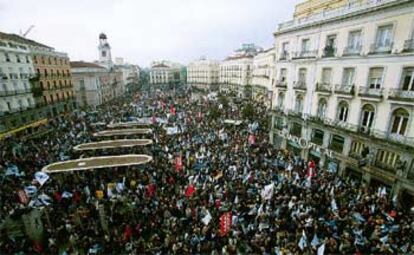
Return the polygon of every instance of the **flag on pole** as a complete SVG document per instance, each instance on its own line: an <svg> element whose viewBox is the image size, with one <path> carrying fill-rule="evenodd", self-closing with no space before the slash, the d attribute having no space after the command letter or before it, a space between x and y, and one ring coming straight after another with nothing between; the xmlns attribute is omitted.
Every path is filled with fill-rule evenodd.
<svg viewBox="0 0 414 255"><path fill-rule="evenodd" d="M316 234L317 233L315 233L311 242L311 246L315 249L316 249L320 242Z"/></svg>
<svg viewBox="0 0 414 255"><path fill-rule="evenodd" d="M45 182L49 179L49 177L46 173L42 172L36 172L35 174L35 178L39 183L42 187L43 186Z"/></svg>
<svg viewBox="0 0 414 255"><path fill-rule="evenodd" d="M224 236L228 234L231 228L232 222L232 213L230 212L226 212L225 214L224 212L220 218L220 236Z"/></svg>

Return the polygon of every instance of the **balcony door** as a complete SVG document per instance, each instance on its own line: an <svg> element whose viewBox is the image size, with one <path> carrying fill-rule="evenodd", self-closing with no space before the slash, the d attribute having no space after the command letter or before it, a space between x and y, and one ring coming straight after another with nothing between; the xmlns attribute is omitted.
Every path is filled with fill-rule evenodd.
<svg viewBox="0 0 414 255"><path fill-rule="evenodd" d="M375 114L375 110L373 106L369 104L367 104L363 106L362 110L361 119L361 123L362 131L368 131L372 126Z"/></svg>
<svg viewBox="0 0 414 255"><path fill-rule="evenodd" d="M353 68L345 68L343 72L343 80L342 84L346 86L352 86L354 83L355 73L355 69Z"/></svg>
<svg viewBox="0 0 414 255"><path fill-rule="evenodd" d="M401 86L400 86L403 91L414 91L414 67L407 67L409 68L404 68L402 76Z"/></svg>
<svg viewBox="0 0 414 255"><path fill-rule="evenodd" d="M368 85L370 89L380 89L382 85L383 75L384 68L371 68L369 74L369 78Z"/></svg>
<svg viewBox="0 0 414 255"><path fill-rule="evenodd" d="M375 45L377 49L386 48L390 47L392 42L392 35L393 25L385 25L387 26L382 26L378 28L377 33L376 39L376 43Z"/></svg>

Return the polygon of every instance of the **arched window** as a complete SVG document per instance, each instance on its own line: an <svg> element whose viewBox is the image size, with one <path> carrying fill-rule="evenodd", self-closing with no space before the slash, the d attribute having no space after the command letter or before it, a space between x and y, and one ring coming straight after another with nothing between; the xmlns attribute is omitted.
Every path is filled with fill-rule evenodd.
<svg viewBox="0 0 414 255"><path fill-rule="evenodd" d="M298 113L302 113L303 111L303 97L302 95L298 95L296 98L295 107L295 112Z"/></svg>
<svg viewBox="0 0 414 255"><path fill-rule="evenodd" d="M394 110L392 114L392 120L391 118L392 123L391 128L391 132L392 134L405 135L407 131L408 123L409 119L409 115L408 111L402 108L397 108L399 109Z"/></svg>
<svg viewBox="0 0 414 255"><path fill-rule="evenodd" d="M327 106L327 102L325 98L321 98L318 103L317 113L317 117L322 118L324 118L326 113Z"/></svg>
<svg viewBox="0 0 414 255"><path fill-rule="evenodd" d="M366 104L362 107L361 120L360 124L361 122L362 131L368 131L372 126L375 115L375 109L373 105L369 104Z"/></svg>
<svg viewBox="0 0 414 255"><path fill-rule="evenodd" d="M339 121L346 122L348 118L349 105L348 104L346 101L341 101L338 106L337 118Z"/></svg>

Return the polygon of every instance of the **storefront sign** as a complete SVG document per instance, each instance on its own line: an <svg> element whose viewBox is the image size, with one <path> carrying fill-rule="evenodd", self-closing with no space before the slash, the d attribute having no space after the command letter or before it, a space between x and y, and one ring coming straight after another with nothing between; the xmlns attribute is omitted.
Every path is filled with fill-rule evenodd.
<svg viewBox="0 0 414 255"><path fill-rule="evenodd" d="M313 150L321 155L325 155L332 158L334 154L331 150L324 148L301 137L297 137L290 134L285 131L279 129L278 134L278 135L296 144L302 149L308 149Z"/></svg>

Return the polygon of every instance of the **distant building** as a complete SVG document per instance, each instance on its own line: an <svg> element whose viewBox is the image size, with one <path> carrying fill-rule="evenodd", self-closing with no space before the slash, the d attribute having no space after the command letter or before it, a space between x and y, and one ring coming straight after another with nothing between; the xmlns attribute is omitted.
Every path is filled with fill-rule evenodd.
<svg viewBox="0 0 414 255"><path fill-rule="evenodd" d="M53 48L18 35L4 33L0 33L0 76L0 139L6 136L15 134L28 135L34 135L39 131L39 127L48 122L48 118L57 116L62 113L72 111L75 107L73 101L74 93L72 88L70 71L68 67L69 61L67 54L65 53L56 52Z"/></svg>
<svg viewBox="0 0 414 255"><path fill-rule="evenodd" d="M176 85L180 84L182 75L181 73L182 69L182 65L175 63L167 61L160 61L156 62L153 62L151 66L150 73L150 85L154 87L161 88L171 88Z"/></svg>
<svg viewBox="0 0 414 255"><path fill-rule="evenodd" d="M106 34L102 33L99 36L99 43L98 47L99 55L99 60L96 62L98 63L101 65L102 65L108 69L112 68L113 66L112 58L111 53L111 48L107 40L107 38Z"/></svg>
<svg viewBox="0 0 414 255"><path fill-rule="evenodd" d="M192 86L200 89L207 90L212 90L218 89L219 83L219 75L220 65L218 61L210 60L203 58L193 62L188 65L187 70L187 83Z"/></svg>
<svg viewBox="0 0 414 255"><path fill-rule="evenodd" d="M114 82L115 76L104 67L94 63L85 62L81 61L75 61L70 63L72 75L72 79L76 93L76 98L77 104L81 107L91 106L95 107L111 100L116 97L116 86Z"/></svg>
<svg viewBox="0 0 414 255"><path fill-rule="evenodd" d="M253 58L253 66L252 83L253 97L255 100L259 100L265 102L266 104L270 104L272 99L273 93L273 88L275 80L274 81L275 59L275 52L273 47L267 50L259 53Z"/></svg>

